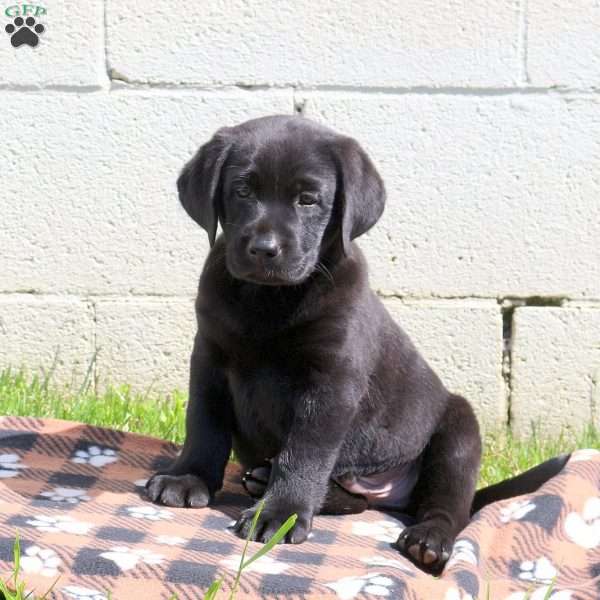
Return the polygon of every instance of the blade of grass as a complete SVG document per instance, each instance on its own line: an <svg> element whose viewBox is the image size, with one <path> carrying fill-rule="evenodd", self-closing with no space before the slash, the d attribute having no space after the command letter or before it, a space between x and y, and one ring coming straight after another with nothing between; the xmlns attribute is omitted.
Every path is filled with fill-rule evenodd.
<svg viewBox="0 0 600 600"><path fill-rule="evenodd" d="M252 563L262 557L284 538L287 533L292 529L296 522L297 518L297 514L293 514L285 521L274 535L265 543L263 547L246 562L242 565L242 569L246 568Z"/></svg>
<svg viewBox="0 0 600 600"><path fill-rule="evenodd" d="M252 521L250 530L243 549L239 565L229 599L233 600L238 587L242 571L244 567L244 561L247 551L250 540L253 536L260 515L264 507L264 500L259 503Z"/></svg>
<svg viewBox="0 0 600 600"><path fill-rule="evenodd" d="M204 600L214 600L218 591L220 590L223 580L219 579L213 582L209 588L204 596Z"/></svg>
<svg viewBox="0 0 600 600"><path fill-rule="evenodd" d="M550 583L549 587L544 596L543 600L549 600L553 591L556 581L556 576L555 576Z"/></svg>

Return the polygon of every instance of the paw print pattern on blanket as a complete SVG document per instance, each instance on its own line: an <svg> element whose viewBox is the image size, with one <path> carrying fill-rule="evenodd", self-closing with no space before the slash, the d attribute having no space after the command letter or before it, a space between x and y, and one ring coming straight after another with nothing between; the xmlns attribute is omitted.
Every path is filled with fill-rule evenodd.
<svg viewBox="0 0 600 600"><path fill-rule="evenodd" d="M458 539L455 543L449 560L446 567L446 569L457 563L461 562L465 562L476 566L478 563L478 552L476 547L470 540L464 539Z"/></svg>
<svg viewBox="0 0 600 600"><path fill-rule="evenodd" d="M379 520L374 522L360 521L356 521L352 523L352 534L360 536L365 536L383 542L395 543L404 527L401 523L389 520Z"/></svg>
<svg viewBox="0 0 600 600"><path fill-rule="evenodd" d="M391 597L394 590L394 580L379 573L372 573L362 576L353 576L345 577L331 583L325 585L336 592L337 596L343 600L352 600L360 595L367 594L378 597Z"/></svg>
<svg viewBox="0 0 600 600"><path fill-rule="evenodd" d="M40 531L53 533L60 532L78 535L86 535L91 529L94 526L90 523L79 521L67 515L63 516L62 515L54 516L37 515L33 518L26 521L28 525L30 525Z"/></svg>
<svg viewBox="0 0 600 600"><path fill-rule="evenodd" d="M151 565L159 565L164 561L164 556L152 552L146 549L140 548L132 549L125 546L112 547L108 552L101 553L100 556L115 563L121 571L127 571L134 568L141 562Z"/></svg>
<svg viewBox="0 0 600 600"><path fill-rule="evenodd" d="M71 460L71 462L79 464L84 464L100 468L106 465L116 462L118 458L116 451L111 448L105 448L94 445L89 445L86 450L77 450Z"/></svg>
<svg viewBox="0 0 600 600"><path fill-rule="evenodd" d="M51 490L45 491L40 493L40 496L56 502L60 502L70 504L77 504L80 502L90 501L91 497L87 494L85 489L57 487Z"/></svg>
<svg viewBox="0 0 600 600"><path fill-rule="evenodd" d="M0 454L0 479L9 478L15 477L19 475L19 470L27 468L26 466L20 463L20 457L15 454L12 453L8 454Z"/></svg>
<svg viewBox="0 0 600 600"><path fill-rule="evenodd" d="M522 501L515 501L510 503L507 507L500 510L500 520L504 523L509 523L510 521L519 520L526 516L530 512L536 508L535 504L526 500Z"/></svg>
<svg viewBox="0 0 600 600"><path fill-rule="evenodd" d="M134 484L157 468L157 457L176 456L178 447L154 439L61 421L0 417L0 456L10 456L0 463L0 469L12 472L0 481L0 573L9 574L13 566L12 547L17 530L21 539L22 577L27 590L44 591L58 578L53 595L64 600L99 600L137 598L202 598L209 585L220 576L232 582L245 543L226 529L232 518L250 503L239 481L243 473L237 464L227 465L223 491L217 494L213 505L201 510L179 509L150 504ZM449 566L438 579L425 574L397 552L393 545L404 526L403 516L371 510L341 517L316 516L310 541L298 546L277 546L261 560L251 564L252 571L242 582L244 600L290 597L389 600L397 598L437 600L483 600L488 595L495 600L596 600L600 557L600 452L584 451L566 465L562 473L535 493L499 502L483 509L459 536ZM71 463L76 456L84 462ZM249 549L250 555L262 546Z"/></svg>
<svg viewBox="0 0 600 600"><path fill-rule="evenodd" d="M556 569L546 557L541 557L534 561L523 561L520 565L520 572L518 576L521 580L531 581L539 583L550 584L558 574Z"/></svg>
<svg viewBox="0 0 600 600"><path fill-rule="evenodd" d="M255 561L244 570L246 572L255 572L263 574L272 574L276 575L282 573L288 569L290 565L282 561L277 560L269 556L265 555ZM235 572L238 570L242 556L241 554L234 554L220 561L221 565Z"/></svg>
<svg viewBox="0 0 600 600"><path fill-rule="evenodd" d="M130 506L125 508L129 516L139 519L144 519L154 521L165 520L169 520L173 519L174 515L173 513L165 509L156 508L152 506Z"/></svg>
<svg viewBox="0 0 600 600"><path fill-rule="evenodd" d="M600 543L600 497L590 497L585 504L582 513L572 512L567 515L564 526L567 537L583 548L589 549L596 548Z"/></svg>
<svg viewBox="0 0 600 600"><path fill-rule="evenodd" d="M25 550L25 554L21 556L20 563L21 567L25 573L32 573L41 575L45 577L55 577L58 573L58 568L61 564L61 559L57 556L56 552L50 549L44 549L34 545L29 547Z"/></svg>
<svg viewBox="0 0 600 600"><path fill-rule="evenodd" d="M65 593L66 596L75 600L108 600L107 596L102 592L94 589L77 586L67 586L63 587L61 591Z"/></svg>

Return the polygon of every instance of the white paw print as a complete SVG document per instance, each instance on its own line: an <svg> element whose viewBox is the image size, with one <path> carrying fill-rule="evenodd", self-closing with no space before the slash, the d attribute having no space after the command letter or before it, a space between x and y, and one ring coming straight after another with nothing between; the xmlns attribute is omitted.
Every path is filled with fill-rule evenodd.
<svg viewBox="0 0 600 600"><path fill-rule="evenodd" d="M281 574L291 566L283 561L279 561L269 556L265 555L255 561L245 569L244 572L255 572L263 574ZM233 571L237 571L239 567L241 558L241 554L233 554L220 561L220 564Z"/></svg>
<svg viewBox="0 0 600 600"><path fill-rule="evenodd" d="M0 479L6 478L10 478L15 477L19 475L19 470L27 468L26 466L20 463L20 457L15 454L0 454Z"/></svg>
<svg viewBox="0 0 600 600"><path fill-rule="evenodd" d="M108 552L101 553L100 556L115 563L122 571L127 571L133 569L140 561L149 565L158 565L162 563L165 557L163 555L157 554L145 549L134 549L124 546L112 547Z"/></svg>
<svg viewBox="0 0 600 600"><path fill-rule="evenodd" d="M352 524L352 534L362 536L370 537L378 541L393 543L397 541L398 537L404 528L404 526L396 521L382 520L373 522L359 521L354 521Z"/></svg>
<svg viewBox="0 0 600 600"><path fill-rule="evenodd" d="M51 577L56 576L58 572L58 568L62 561L52 549L43 549L35 545L25 549L25 554L21 556L20 563L21 569L26 573L39 574L46 577Z"/></svg>
<svg viewBox="0 0 600 600"><path fill-rule="evenodd" d="M365 562L368 566L375 567L379 567L383 566L396 568L405 573L414 573L414 570L406 560L392 559L383 556L377 555L373 555L375 556L361 558L361 561Z"/></svg>
<svg viewBox="0 0 600 600"><path fill-rule="evenodd" d="M513 501L507 507L500 509L500 519L503 523L507 523L513 520L520 520L528 513L536 508L536 505L526 500L521 501Z"/></svg>
<svg viewBox="0 0 600 600"><path fill-rule="evenodd" d="M569 590L551 591L551 586L544 586L532 591L514 592L504 600L571 600L573 592Z"/></svg>
<svg viewBox="0 0 600 600"><path fill-rule="evenodd" d="M41 531L48 532L59 532L70 533L78 535L86 535L93 526L91 523L76 520L69 516L54 516L36 515L33 519L27 520L27 524L32 526Z"/></svg>
<svg viewBox="0 0 600 600"><path fill-rule="evenodd" d="M535 561L525 561L520 564L521 573L519 575L519 579L541 583L550 584L557 575L557 571L549 560L544 557L542 557Z"/></svg>
<svg viewBox="0 0 600 600"><path fill-rule="evenodd" d="M362 576L353 576L345 577L334 582L325 585L336 592L337 596L345 600L351 600L361 593L366 593L375 596L380 596L385 597L390 596L394 583L392 579L379 573L373 573Z"/></svg>
<svg viewBox="0 0 600 600"><path fill-rule="evenodd" d="M464 562L476 565L478 564L476 551L474 545L468 540L465 539L461 540L457 540L454 545L450 558L446 566L450 567L456 563L460 562Z"/></svg>
<svg viewBox="0 0 600 600"><path fill-rule="evenodd" d="M77 450L71 460L71 462L79 464L88 464L94 467L101 467L115 462L119 459L116 451L110 448L103 448L95 445L91 445L85 450Z"/></svg>
<svg viewBox="0 0 600 600"><path fill-rule="evenodd" d="M77 600L108 600L106 595L102 592L97 590L76 586L67 586L61 589L68 597L73 598Z"/></svg>
<svg viewBox="0 0 600 600"><path fill-rule="evenodd" d="M187 540L183 538L175 536L161 535L155 536L155 542L159 544L163 544L172 546L176 546L184 544Z"/></svg>
<svg viewBox="0 0 600 600"><path fill-rule="evenodd" d="M590 549L597 547L600 543L600 497L590 497L585 504L582 513L572 512L567 515L564 524L565 532L570 539L583 548Z"/></svg>
<svg viewBox="0 0 600 600"><path fill-rule="evenodd" d="M156 508L151 506L133 506L131 507L126 507L126 511L128 512L129 516L140 519L145 519L154 521L163 520L173 520L174 514L168 510Z"/></svg>
<svg viewBox="0 0 600 600"><path fill-rule="evenodd" d="M41 492L40 496L44 497L56 502L61 502L71 504L77 504L82 501L88 501L92 499L87 495L85 489L56 487L49 491Z"/></svg>

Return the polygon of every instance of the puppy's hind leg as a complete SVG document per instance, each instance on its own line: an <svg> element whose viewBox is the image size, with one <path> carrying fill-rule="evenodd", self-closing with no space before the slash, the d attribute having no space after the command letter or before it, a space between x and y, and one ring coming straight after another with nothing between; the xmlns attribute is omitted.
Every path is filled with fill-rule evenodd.
<svg viewBox="0 0 600 600"><path fill-rule="evenodd" d="M481 442L478 424L472 409L465 399L457 395L451 395L443 418L424 452L420 475L411 498L410 512L416 515L417 523L404 529L396 544L399 550L420 567L435 574L440 572L448 559L456 536L468 523L477 480L481 455Z"/></svg>
<svg viewBox="0 0 600 600"><path fill-rule="evenodd" d="M335 515L352 514L356 514L365 511L368 507L367 499L362 495L350 493L334 481L329 479L327 494L323 504L319 510L319 514ZM247 470L242 478L242 484L250 496L257 499L262 497L266 490L270 476L271 468L271 463L268 461L263 465Z"/></svg>

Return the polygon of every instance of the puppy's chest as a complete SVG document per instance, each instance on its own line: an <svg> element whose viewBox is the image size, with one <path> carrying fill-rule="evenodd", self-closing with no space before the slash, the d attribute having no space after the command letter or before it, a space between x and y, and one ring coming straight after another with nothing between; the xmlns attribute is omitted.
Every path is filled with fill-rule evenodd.
<svg viewBox="0 0 600 600"><path fill-rule="evenodd" d="M252 368L235 366L231 366L227 370L227 377L233 401L237 430L245 438L249 440L262 440L274 443L281 441L289 429L295 410L294 385L289 375L270 365L253 364Z"/></svg>

